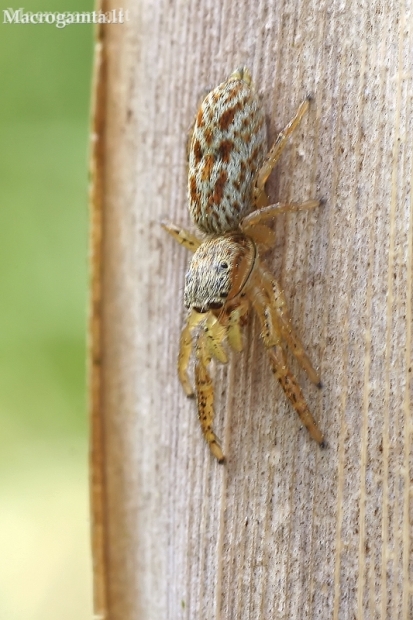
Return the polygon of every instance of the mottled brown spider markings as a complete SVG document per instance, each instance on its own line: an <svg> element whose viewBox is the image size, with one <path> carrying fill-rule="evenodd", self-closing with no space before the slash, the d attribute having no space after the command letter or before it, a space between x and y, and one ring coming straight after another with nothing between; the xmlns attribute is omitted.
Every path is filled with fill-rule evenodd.
<svg viewBox="0 0 413 620"><path fill-rule="evenodd" d="M188 184L189 188L189 210L194 221L200 230L206 233L222 233L237 229L243 217L253 209L252 184L266 154L266 131L264 114L257 96L250 84L249 76L244 71L244 79L230 79L207 95L201 106L197 115L190 144Z"/></svg>
<svg viewBox="0 0 413 620"><path fill-rule="evenodd" d="M181 334L178 373L187 396L194 394L187 371L194 343L195 347L195 389L201 428L212 453L220 462L224 462L224 454L212 427L214 416L214 391L208 366L213 358L223 363L227 362L226 344L237 351L242 350L241 326L251 305L261 321L261 336L268 351L273 373L313 439L323 446L323 436L312 416L296 379L289 369L284 350L286 343L314 384L321 388L320 380L293 328L283 291L259 257L259 250L271 247L275 236L265 223L280 213L316 208L320 203L316 199L302 203L279 203L267 206L265 184L283 149L287 139L297 126L308 108L309 100L304 101L291 121L278 136L271 150L267 152L264 114L247 69L243 68L232 73L230 77L207 95L197 113L189 149L188 195L190 213L195 224L204 235L202 239L172 224L163 224L164 228L179 242L194 253L185 280L184 302L189 311L187 322Z"/></svg>

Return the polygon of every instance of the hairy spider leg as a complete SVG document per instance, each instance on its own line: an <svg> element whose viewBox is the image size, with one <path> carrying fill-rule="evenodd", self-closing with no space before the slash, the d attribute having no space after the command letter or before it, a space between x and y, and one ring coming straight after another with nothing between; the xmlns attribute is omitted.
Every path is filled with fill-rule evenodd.
<svg viewBox="0 0 413 620"><path fill-rule="evenodd" d="M300 387L299 386L296 379L289 369L287 365L284 353L281 346L277 345L268 351L270 357L273 373L278 380L286 395L292 404L299 416L303 424L307 429L310 435L321 447L325 446L323 435L319 429L308 407Z"/></svg>
<svg viewBox="0 0 413 620"><path fill-rule="evenodd" d="M222 363L228 363L227 355L222 345L226 337L226 327L220 324L219 320L210 312L206 314L202 314L192 310L189 314L184 328L181 333L178 360L178 375L185 392L188 397L194 396L194 391L189 380L187 371L192 351L192 330L204 321L205 324L198 338L203 338L204 341L203 346L208 353L209 357L214 357Z"/></svg>
<svg viewBox="0 0 413 620"><path fill-rule="evenodd" d="M198 413L202 431L212 453L221 464L224 460L224 456L218 440L212 429L214 414L214 392L212 380L208 370L208 366L213 356L222 363L227 363L227 355L222 345L227 335L227 326L220 323L219 319L211 312L202 314L192 310L188 316L186 324L181 334L178 361L178 374L182 385L187 396L194 396L194 392L190 383L187 371L192 351L192 330L199 326L199 332L196 343L195 380L195 391L197 399ZM204 326L200 326L201 322L205 322Z"/></svg>
<svg viewBox="0 0 413 620"><path fill-rule="evenodd" d="M277 162L285 146L287 140L297 127L308 109L310 98L308 98L301 103L294 117L278 135L256 176L253 187L253 201L256 207L259 208L267 204L267 198L265 192L265 184L270 174Z"/></svg>
<svg viewBox="0 0 413 620"><path fill-rule="evenodd" d="M203 331L203 336L208 354L212 357L214 357L222 363L227 363L228 360L226 352L222 345L226 337L226 328L212 312L208 312Z"/></svg>
<svg viewBox="0 0 413 620"><path fill-rule="evenodd" d="M310 411L297 381L288 366L282 347L282 335L273 309L276 304L274 294L269 297L267 288L262 288L262 274L263 270L262 266L257 268L252 276L248 293L254 308L258 315L262 326L262 337L269 354L273 372L304 425L312 438L322 446L324 445L324 439Z"/></svg>
<svg viewBox="0 0 413 620"><path fill-rule="evenodd" d="M219 463L224 463L224 455L221 448L220 443L212 428L214 417L214 392L212 380L208 370L208 365L211 360L210 354L208 353L205 342L202 332L197 341L196 350L195 377L197 400L199 420L203 434L213 456L216 457Z"/></svg>
<svg viewBox="0 0 413 620"><path fill-rule="evenodd" d="M178 374L180 381L187 396L190 397L194 396L194 391L189 380L187 371L192 351L192 331L204 318L202 315L192 310L189 314L184 328L181 333L178 360Z"/></svg>
<svg viewBox="0 0 413 620"><path fill-rule="evenodd" d="M181 245L192 252L195 252L201 244L203 242L194 235L194 234L171 223L167 222L162 222L161 224L164 229Z"/></svg>
<svg viewBox="0 0 413 620"><path fill-rule="evenodd" d="M238 352L243 351L242 326L249 308L249 300L245 297L240 299L236 307L231 310L228 315L227 321L226 321L228 341L232 349Z"/></svg>
<svg viewBox="0 0 413 620"><path fill-rule="evenodd" d="M245 230L244 227L244 222L245 218L240 222L240 228L251 238L252 238L256 245L258 245L262 251L266 251L272 248L275 244L276 236L274 231L267 226L263 224L255 224Z"/></svg>
<svg viewBox="0 0 413 620"><path fill-rule="evenodd" d="M278 325L282 336L300 365L305 371L310 379L317 387L321 387L320 377L314 368L304 349L302 342L294 331L285 296L278 282L266 268L262 264L259 268L260 278L261 285L265 287L270 304L270 308L274 315L274 320Z"/></svg>
<svg viewBox="0 0 413 620"><path fill-rule="evenodd" d="M307 374L312 382L321 387L320 378L311 363L298 336L294 333L285 297L281 288L277 281L267 269L260 266L259 271L262 283L266 289L269 300L275 300L270 305L275 314L275 319L279 325L279 328L283 337L300 364ZM311 200L303 203L279 203L265 207L252 213L245 217L241 223L241 229L255 240L254 236L254 232L256 228L260 229L266 226L261 223L265 222L280 213L284 213L290 211L298 211L308 209L312 209L320 205L320 201L315 200Z"/></svg>
<svg viewBox="0 0 413 620"><path fill-rule="evenodd" d="M250 236L253 237L255 227L259 227L261 229L263 223L268 221L280 214L290 212L295 212L313 209L321 205L321 201L317 200L310 200L302 203L278 203L266 206L252 212L243 218L240 224L241 229Z"/></svg>

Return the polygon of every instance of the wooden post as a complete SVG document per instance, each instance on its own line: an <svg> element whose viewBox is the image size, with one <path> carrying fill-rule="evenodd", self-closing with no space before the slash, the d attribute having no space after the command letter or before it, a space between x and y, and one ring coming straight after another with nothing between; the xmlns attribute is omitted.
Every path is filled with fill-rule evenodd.
<svg viewBox="0 0 413 620"><path fill-rule="evenodd" d="M411 2L349 0L326 3L261 0L172 2L144 0L122 6L130 18L125 24L100 26L95 100L92 207L91 436L92 500L96 617L105 620L241 620L260 619L407 620L413 617L412 504L412 268L413 24ZM274 201L325 198L325 205L315 212L284 215L276 221L277 244L267 261L285 288L294 322L325 385L318 392L289 357L329 447L323 451L311 441L272 376L255 318L247 326L245 351L216 371L217 429L227 456L227 465L218 466L201 438L194 402L185 398L175 371L179 336L184 320L182 293L187 256L160 228L162 218L187 225L185 139L201 96L240 65L248 65L264 101L271 137L289 120L301 100L311 92L315 102L281 159L268 190ZM113 0L105 0L103 10L119 8Z"/></svg>

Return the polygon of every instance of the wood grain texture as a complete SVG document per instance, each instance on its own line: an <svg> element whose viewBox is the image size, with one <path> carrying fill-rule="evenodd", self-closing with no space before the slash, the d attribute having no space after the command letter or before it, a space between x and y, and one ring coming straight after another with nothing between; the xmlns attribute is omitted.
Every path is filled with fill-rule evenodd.
<svg viewBox="0 0 413 620"><path fill-rule="evenodd" d="M259 619L408 620L413 617L413 430L411 414L412 388L412 267L413 27L411 2L353 0L332 2L259 0L171 2L143 0L137 5L123 5L131 12L128 24L104 27L103 48L106 70L98 72L94 159L92 357L92 451L96 616L106 620L236 620ZM317 391L291 359L292 366L330 447L322 452L309 438L271 374L269 361L260 341L256 318L247 326L245 351L216 370L217 427L228 461L224 467L215 463L202 439L193 402L185 398L175 371L179 337L184 319L182 296L188 254L165 234L158 223L165 218L188 226L185 148L187 132L204 91L222 81L236 66L248 65L264 101L271 138L290 119L300 101L311 92L315 102L282 157L268 188L274 201L325 198L326 204L316 212L284 215L276 221L277 244L267 261L284 286L296 327L323 379L323 391ZM110 0L105 8L119 8Z"/></svg>

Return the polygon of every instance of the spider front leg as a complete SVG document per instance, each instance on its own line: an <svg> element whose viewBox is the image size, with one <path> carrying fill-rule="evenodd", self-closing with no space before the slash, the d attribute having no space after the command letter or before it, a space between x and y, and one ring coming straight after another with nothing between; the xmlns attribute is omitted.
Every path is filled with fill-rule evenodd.
<svg viewBox="0 0 413 620"><path fill-rule="evenodd" d="M199 420L203 434L213 456L216 457L219 463L223 463L225 459L219 441L212 428L214 417L214 392L212 380L208 370L208 365L212 358L208 353L203 334L201 334L198 339L196 350L195 377L198 411Z"/></svg>
<svg viewBox="0 0 413 620"><path fill-rule="evenodd" d="M191 385L187 372L192 350L192 332L195 328L199 329L196 344L195 379L195 391L197 399L198 415L203 433L212 453L221 464L225 460L218 440L212 429L214 414L214 394L212 380L208 370L208 366L213 356L223 363L227 362L226 352L222 346L226 336L226 326L222 325L213 313L202 314L192 310L189 314L186 324L181 334L178 361L178 372L180 380L185 392L188 397L194 396L194 391ZM204 321L204 325L200 325Z"/></svg>
<svg viewBox="0 0 413 620"><path fill-rule="evenodd" d="M178 376L185 392L188 397L194 397L194 392L189 379L187 371L192 351L192 330L205 318L200 314L192 310L188 316L185 326L181 333L178 360Z"/></svg>
<svg viewBox="0 0 413 620"><path fill-rule="evenodd" d="M205 322L203 329L204 345L209 355L214 357L223 363L227 363L227 358L226 353L221 344L225 338L225 328L221 325L216 317L210 312L205 319L205 315L192 310L188 316L186 324L181 333L178 360L178 375L185 392L188 397L194 397L194 392L189 379L187 371L192 351L192 330L198 326L201 322Z"/></svg>

